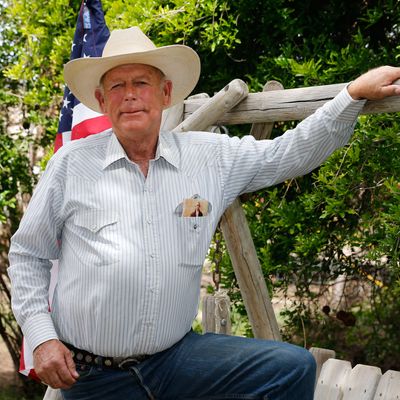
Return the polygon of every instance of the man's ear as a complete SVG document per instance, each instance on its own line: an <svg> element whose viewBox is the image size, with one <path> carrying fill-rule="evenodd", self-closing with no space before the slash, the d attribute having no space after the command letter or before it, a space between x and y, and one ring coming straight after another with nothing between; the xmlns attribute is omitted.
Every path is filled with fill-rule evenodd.
<svg viewBox="0 0 400 400"><path fill-rule="evenodd" d="M104 96L101 89L100 88L96 88L95 92L95 96L99 104L101 110L103 114L105 114L107 113Z"/></svg>
<svg viewBox="0 0 400 400"><path fill-rule="evenodd" d="M172 87L172 81L168 80L166 80L164 81L163 92L163 104L164 108L166 108L170 105L171 101Z"/></svg>

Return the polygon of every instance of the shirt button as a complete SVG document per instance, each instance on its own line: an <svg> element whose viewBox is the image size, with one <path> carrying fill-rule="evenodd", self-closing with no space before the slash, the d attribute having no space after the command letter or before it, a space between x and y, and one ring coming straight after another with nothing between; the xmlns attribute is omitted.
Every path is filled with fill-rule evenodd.
<svg viewBox="0 0 400 400"><path fill-rule="evenodd" d="M147 224L150 224L148 225L152 224L152 222L151 218L148 218L147 220Z"/></svg>
<svg viewBox="0 0 400 400"><path fill-rule="evenodd" d="M150 255L151 258L155 258L155 254L153 253L151 254Z"/></svg>
<svg viewBox="0 0 400 400"><path fill-rule="evenodd" d="M97 226L95 225L92 226L92 231L96 231L97 230Z"/></svg>

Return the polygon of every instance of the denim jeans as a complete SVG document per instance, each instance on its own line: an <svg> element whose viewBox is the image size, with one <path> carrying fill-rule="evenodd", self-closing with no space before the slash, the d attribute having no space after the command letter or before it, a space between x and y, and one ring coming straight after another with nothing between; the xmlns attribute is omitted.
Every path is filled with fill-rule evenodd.
<svg viewBox="0 0 400 400"><path fill-rule="evenodd" d="M156 354L142 362L131 366L126 370L100 368L77 365L80 377L71 389L61 391L65 400L142 400L155 399L172 400L207 399L211 400L234 399L301 400L313 400L315 373L315 362L313 357L306 349L285 343L265 340L213 334L199 335L190 331L183 339L169 349Z"/></svg>

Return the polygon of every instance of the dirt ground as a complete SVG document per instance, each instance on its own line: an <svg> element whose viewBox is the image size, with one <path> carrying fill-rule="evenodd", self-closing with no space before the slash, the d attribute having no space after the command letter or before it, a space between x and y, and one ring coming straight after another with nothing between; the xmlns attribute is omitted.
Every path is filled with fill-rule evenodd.
<svg viewBox="0 0 400 400"><path fill-rule="evenodd" d="M13 362L2 339L0 337L0 389L9 386L14 386L18 384L18 379L17 375L14 370Z"/></svg>

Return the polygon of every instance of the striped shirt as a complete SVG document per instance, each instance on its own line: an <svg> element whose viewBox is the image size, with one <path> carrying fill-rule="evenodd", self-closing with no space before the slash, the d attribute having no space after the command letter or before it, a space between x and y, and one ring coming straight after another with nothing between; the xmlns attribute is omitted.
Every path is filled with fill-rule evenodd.
<svg viewBox="0 0 400 400"><path fill-rule="evenodd" d="M155 158L150 161L146 179L137 165L130 161L114 133L110 130L66 145L53 156L39 182L18 230L12 238L9 273L12 283L13 311L32 349L48 339L59 338L80 348L105 356L123 356L155 353L173 345L188 332L197 313L202 267L213 233L222 214L238 195L260 189L309 172L320 164L337 148L347 143L364 102L353 101L345 88L337 97L285 134L273 140L256 141L250 136L240 138L204 132L175 133L160 132ZM52 259L59 259L58 281L50 311L48 307L48 289ZM199 201L205 212L203 216L185 216L185 205Z"/></svg>

